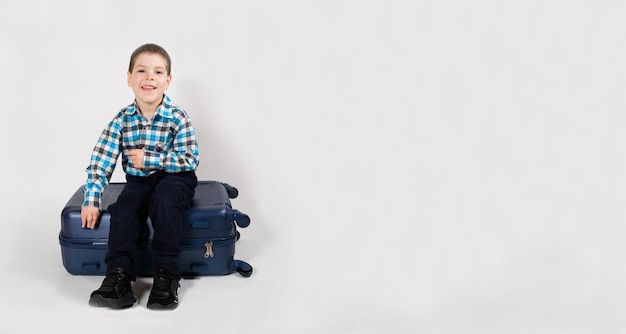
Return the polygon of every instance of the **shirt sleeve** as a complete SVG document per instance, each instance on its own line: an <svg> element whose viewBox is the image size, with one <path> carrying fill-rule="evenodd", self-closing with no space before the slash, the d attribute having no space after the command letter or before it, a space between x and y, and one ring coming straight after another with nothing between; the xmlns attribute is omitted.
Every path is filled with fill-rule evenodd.
<svg viewBox="0 0 626 334"><path fill-rule="evenodd" d="M115 168L120 151L120 147L122 135L122 129L121 122L116 118L108 124L101 134L94 148L91 156L89 165L86 169L87 179L84 189L84 199L83 206L91 206L100 207L100 199L102 191L109 182Z"/></svg>
<svg viewBox="0 0 626 334"><path fill-rule="evenodd" d="M196 170L199 163L199 151L194 128L190 120L183 111L173 124L173 140L171 150L162 152L150 151L144 151L144 169L160 169L169 173L173 173Z"/></svg>

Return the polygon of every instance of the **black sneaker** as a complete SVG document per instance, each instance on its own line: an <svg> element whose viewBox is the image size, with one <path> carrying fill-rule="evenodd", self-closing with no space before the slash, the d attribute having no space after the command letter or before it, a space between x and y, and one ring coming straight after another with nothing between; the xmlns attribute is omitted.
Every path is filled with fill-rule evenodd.
<svg viewBox="0 0 626 334"><path fill-rule="evenodd" d="M148 309L175 309L178 305L178 295L180 288L179 282L181 277L178 273L162 269L154 274L154 281L147 304Z"/></svg>
<svg viewBox="0 0 626 334"><path fill-rule="evenodd" d="M131 279L123 268L113 268L108 270L106 276L99 289L92 292L89 301L89 306L108 307L116 309L121 309L131 307L136 301L136 299L131 288Z"/></svg>

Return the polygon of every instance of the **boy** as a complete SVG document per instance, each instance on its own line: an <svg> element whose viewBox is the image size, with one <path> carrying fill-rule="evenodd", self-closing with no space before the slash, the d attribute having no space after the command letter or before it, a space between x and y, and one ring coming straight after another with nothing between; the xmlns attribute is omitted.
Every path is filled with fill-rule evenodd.
<svg viewBox="0 0 626 334"><path fill-rule="evenodd" d="M82 228L94 229L100 213L100 198L102 191L109 181L117 162L117 158L121 153L122 167L126 174L126 183L115 204L109 206L110 218L109 249L105 257L107 272L100 288L91 293L89 304L93 306L104 306L112 308L125 308L133 306L136 300L131 287L131 281L135 281L134 265L137 248L136 242L148 216L151 220L154 232L152 241L154 280L147 306L151 309L173 309L177 307L180 276L178 271L177 262L180 251L179 239L182 226L182 211L191 204L197 182L195 171L199 162L198 147L194 129L186 112L173 104L165 92L171 81L171 59L163 48L154 44L145 44L136 49L131 55L127 78L128 86L132 88L135 98L134 102L120 111L103 131L94 149L87 170L87 181L84 187L84 201L81 213Z"/></svg>

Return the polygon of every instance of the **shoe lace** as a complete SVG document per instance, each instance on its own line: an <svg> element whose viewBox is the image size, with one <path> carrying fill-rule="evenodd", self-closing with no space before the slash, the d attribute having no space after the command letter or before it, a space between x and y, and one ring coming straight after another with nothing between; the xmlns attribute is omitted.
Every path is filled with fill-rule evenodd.
<svg viewBox="0 0 626 334"><path fill-rule="evenodd" d="M165 291L169 291L169 290L171 286L172 279L168 277L161 275L157 274L154 280L154 282L153 287L158 290Z"/></svg>
<svg viewBox="0 0 626 334"><path fill-rule="evenodd" d="M115 287L117 283L119 283L123 278L124 280L125 275L121 273L111 273L106 276L104 280L103 279L102 287Z"/></svg>

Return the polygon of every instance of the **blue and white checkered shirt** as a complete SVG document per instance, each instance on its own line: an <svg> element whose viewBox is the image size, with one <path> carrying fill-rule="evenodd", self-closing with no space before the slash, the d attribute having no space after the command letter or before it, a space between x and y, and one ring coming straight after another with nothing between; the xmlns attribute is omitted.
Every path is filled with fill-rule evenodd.
<svg viewBox="0 0 626 334"><path fill-rule="evenodd" d="M93 150L89 165L86 169L87 175L87 181L84 187L84 206L92 206L99 207L101 193L110 180L116 165L118 156L122 154L122 166L125 173L135 176L147 176L161 170L169 173L173 173L196 170L199 163L199 152L194 129L187 114L184 110L173 104L168 96L164 95L163 101L157 110L152 120L148 120L142 116L135 102L122 109L113 119L103 131ZM130 166L124 151L137 148L144 149L144 166L141 170Z"/></svg>

